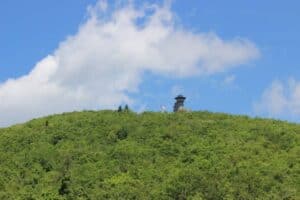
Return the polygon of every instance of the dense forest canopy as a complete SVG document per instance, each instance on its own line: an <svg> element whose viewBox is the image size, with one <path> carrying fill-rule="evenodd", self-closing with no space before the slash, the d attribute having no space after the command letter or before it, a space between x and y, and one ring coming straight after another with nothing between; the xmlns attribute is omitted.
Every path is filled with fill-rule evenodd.
<svg viewBox="0 0 300 200"><path fill-rule="evenodd" d="M245 116L235 116L205 112L158 113L150 112L139 114L131 112L97 111L88 111L62 114L34 120L27 123L0 130L0 199L12 200L21 199L47 199L51 200L76 199L157 199L235 199L300 199L300 125L273 120L257 119L252 119Z"/></svg>

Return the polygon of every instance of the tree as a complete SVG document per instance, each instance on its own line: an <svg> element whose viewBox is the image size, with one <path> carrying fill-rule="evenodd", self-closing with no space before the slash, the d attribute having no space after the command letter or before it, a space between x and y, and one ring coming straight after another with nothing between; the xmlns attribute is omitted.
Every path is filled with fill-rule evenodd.
<svg viewBox="0 0 300 200"><path fill-rule="evenodd" d="M118 112L122 112L123 110L121 104L118 108Z"/></svg>
<svg viewBox="0 0 300 200"><path fill-rule="evenodd" d="M124 110L126 112L130 111L129 107L126 103Z"/></svg>

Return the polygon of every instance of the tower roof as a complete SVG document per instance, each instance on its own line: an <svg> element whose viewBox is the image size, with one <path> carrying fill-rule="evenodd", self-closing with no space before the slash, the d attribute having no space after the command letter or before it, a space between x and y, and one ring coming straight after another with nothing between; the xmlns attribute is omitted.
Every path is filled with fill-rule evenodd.
<svg viewBox="0 0 300 200"><path fill-rule="evenodd" d="M182 95L177 95L179 96L175 97L176 101L178 99L183 99L183 100L187 98Z"/></svg>

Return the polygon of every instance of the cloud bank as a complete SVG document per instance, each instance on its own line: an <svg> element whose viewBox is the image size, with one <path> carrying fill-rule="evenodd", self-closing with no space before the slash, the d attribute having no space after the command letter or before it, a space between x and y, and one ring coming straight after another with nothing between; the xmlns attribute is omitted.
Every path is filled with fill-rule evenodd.
<svg viewBox="0 0 300 200"><path fill-rule="evenodd" d="M169 4L160 5L154 4L137 7L134 3L129 3L113 10L105 1L100 1L93 7L89 7L89 16L85 23L80 26L78 32L59 44L58 48L35 65L30 73L16 79L10 79L0 84L0 126L5 126L25 121L35 117L44 116L50 114L76 110L90 109L114 108L121 103L134 103L134 99L131 99L129 93L138 91L144 73L149 72L163 76L187 77L206 74L210 75L222 72L241 65L257 57L260 53L253 43L245 39L233 39L229 41L225 41L213 33L195 33L180 27L175 20Z"/></svg>
<svg viewBox="0 0 300 200"><path fill-rule="evenodd" d="M285 83L277 80L272 82L272 83L264 92L260 100L254 104L254 109L256 113L269 115L267 116L272 117L278 117L295 118L299 117L300 113L300 82L292 78L291 78Z"/></svg>

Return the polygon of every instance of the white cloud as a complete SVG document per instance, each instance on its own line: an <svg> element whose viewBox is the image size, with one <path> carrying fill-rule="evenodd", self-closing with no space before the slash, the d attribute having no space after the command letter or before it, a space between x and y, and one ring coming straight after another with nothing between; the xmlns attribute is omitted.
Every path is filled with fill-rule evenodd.
<svg viewBox="0 0 300 200"><path fill-rule="evenodd" d="M277 80L272 83L270 87L265 90L260 100L254 104L254 108L257 113L261 113L269 115L271 117L281 117L281 116L294 118L300 115L300 81L296 81L296 80L292 78L286 83Z"/></svg>
<svg viewBox="0 0 300 200"><path fill-rule="evenodd" d="M131 103L135 101L128 96L128 92L137 92L142 79L142 74L146 71L164 76L184 77L222 72L231 68L236 67L257 57L259 52L253 43L245 39L234 39L230 41L225 41L213 33L195 33L178 27L175 23L174 17L169 4L161 6L153 4L138 8L132 3L109 12L107 1L99 1L96 6L89 8L90 17L79 29L77 33L61 43L55 51L36 64L30 73L16 79L10 79L0 85L0 126L6 126L11 124L25 121L31 118L49 114L75 110L116 107L120 103Z"/></svg>
<svg viewBox="0 0 300 200"><path fill-rule="evenodd" d="M225 77L223 81L223 85L230 85L234 84L235 80L236 80L236 76L234 75L229 75Z"/></svg>

